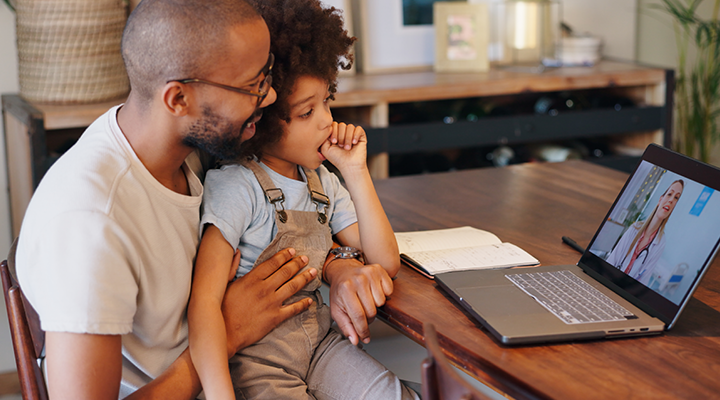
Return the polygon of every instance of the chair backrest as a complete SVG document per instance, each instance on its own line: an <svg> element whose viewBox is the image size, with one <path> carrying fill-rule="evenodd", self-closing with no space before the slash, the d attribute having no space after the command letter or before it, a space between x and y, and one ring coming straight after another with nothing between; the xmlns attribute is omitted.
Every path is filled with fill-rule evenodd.
<svg viewBox="0 0 720 400"><path fill-rule="evenodd" d="M424 328L425 346L429 356L422 362L422 400L490 400L491 398L472 386L454 370L444 355L440 347L435 327L429 323L425 323Z"/></svg>
<svg viewBox="0 0 720 400"><path fill-rule="evenodd" d="M48 396L43 375L38 363L44 348L45 335L40 326L39 316L24 296L15 277L14 260L15 243L7 260L0 263L0 272L15 356L22 394L24 400L47 400Z"/></svg>

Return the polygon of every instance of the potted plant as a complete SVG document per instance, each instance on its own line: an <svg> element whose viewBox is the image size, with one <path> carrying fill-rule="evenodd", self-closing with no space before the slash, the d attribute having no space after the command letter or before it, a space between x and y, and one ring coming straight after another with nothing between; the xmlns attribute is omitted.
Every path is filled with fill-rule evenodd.
<svg viewBox="0 0 720 400"><path fill-rule="evenodd" d="M662 4L656 6L672 16L678 54L678 62L675 93L676 115L676 126L675 145L680 152L708 163L712 146L720 135L718 131L717 118L720 113L720 22L717 17L720 10L720 0L714 0L713 10L709 20L704 20L697 15L698 6L705 0L662 0ZM695 49L694 63L689 61Z"/></svg>

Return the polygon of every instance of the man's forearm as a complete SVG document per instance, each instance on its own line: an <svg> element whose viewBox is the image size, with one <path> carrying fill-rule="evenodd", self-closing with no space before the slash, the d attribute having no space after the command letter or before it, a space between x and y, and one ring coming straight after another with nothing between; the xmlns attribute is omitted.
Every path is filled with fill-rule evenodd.
<svg viewBox="0 0 720 400"><path fill-rule="evenodd" d="M126 398L127 400L150 399L184 399L191 400L196 399L201 390L201 386L199 378L191 359L190 354L187 348L161 375Z"/></svg>

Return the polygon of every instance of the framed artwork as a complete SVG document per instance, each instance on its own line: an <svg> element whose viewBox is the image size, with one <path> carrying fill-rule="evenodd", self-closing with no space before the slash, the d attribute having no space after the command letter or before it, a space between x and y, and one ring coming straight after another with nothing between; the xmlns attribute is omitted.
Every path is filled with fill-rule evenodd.
<svg viewBox="0 0 720 400"><path fill-rule="evenodd" d="M488 11L486 4L448 3L438 2L434 4L434 23L436 31L435 60L435 70L439 72L472 72L485 71L489 70L488 47L490 33Z"/></svg>
<svg viewBox="0 0 720 400"><path fill-rule="evenodd" d="M434 4L442 2L467 2L467 0L402 0L403 12L403 24L407 26L410 25L432 25L433 23Z"/></svg>
<svg viewBox="0 0 720 400"><path fill-rule="evenodd" d="M350 36L355 36L353 28L353 12L351 0L321 0L321 2L325 8L334 7L337 9L342 10L342 14L344 21L344 26ZM356 65L358 62L356 55L355 61L350 70L339 69L340 76L354 75L357 69ZM356 50L354 54L357 54Z"/></svg>

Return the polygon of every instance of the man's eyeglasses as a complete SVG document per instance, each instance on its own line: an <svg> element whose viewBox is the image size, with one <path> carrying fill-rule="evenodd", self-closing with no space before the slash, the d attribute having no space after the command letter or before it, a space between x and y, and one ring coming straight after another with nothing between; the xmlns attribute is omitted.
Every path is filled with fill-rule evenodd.
<svg viewBox="0 0 720 400"><path fill-rule="evenodd" d="M190 83L198 83L205 84L236 92L258 97L257 106L258 108L267 96L271 87L272 81L272 69L274 62L274 55L270 53L266 64L263 68L261 72L265 77L263 81L260 84L257 91L252 91L226 85L205 80L193 78L169 80L168 83L173 81L185 84Z"/></svg>

